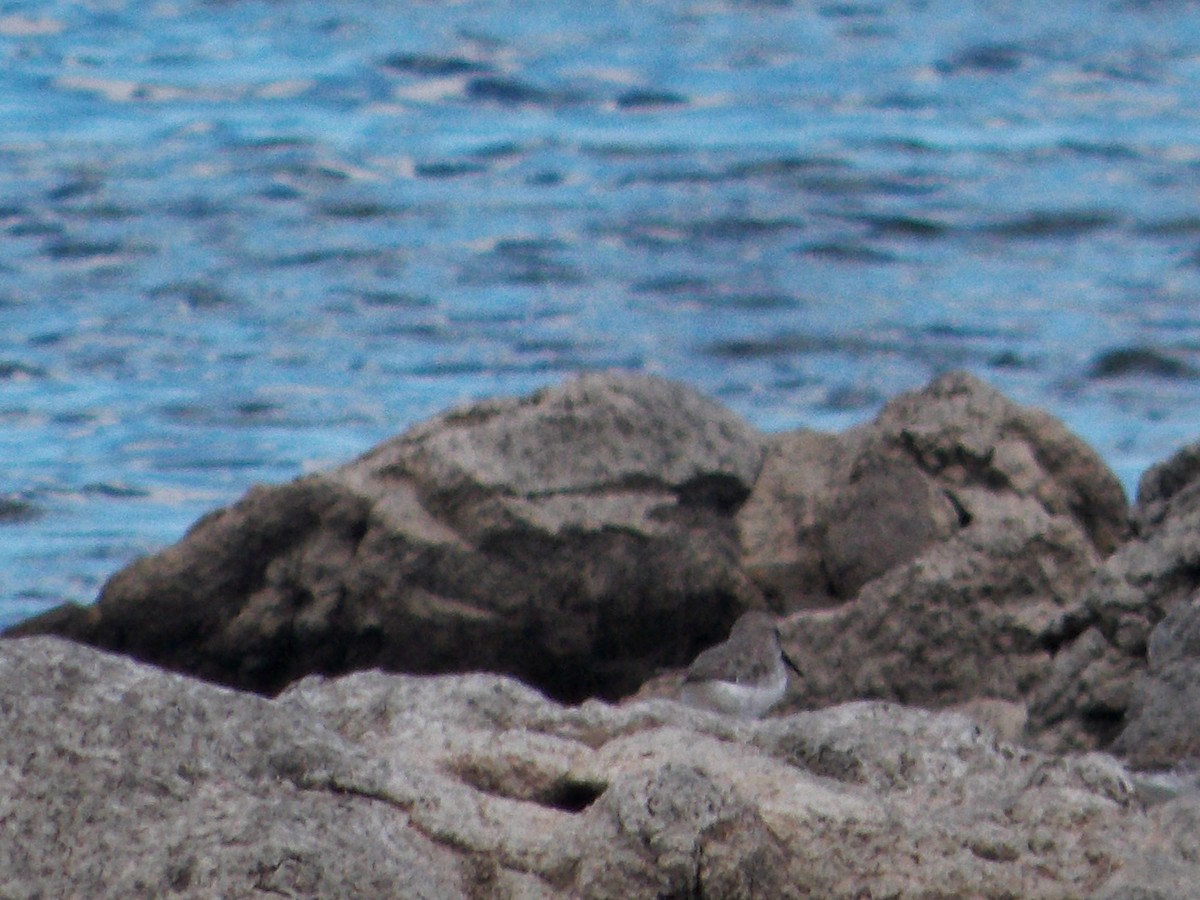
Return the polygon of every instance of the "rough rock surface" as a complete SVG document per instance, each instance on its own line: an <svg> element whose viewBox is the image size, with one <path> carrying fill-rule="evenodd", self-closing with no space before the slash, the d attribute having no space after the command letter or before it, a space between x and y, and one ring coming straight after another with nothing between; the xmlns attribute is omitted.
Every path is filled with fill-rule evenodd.
<svg viewBox="0 0 1200 900"><path fill-rule="evenodd" d="M1147 809L1118 761L1098 753L1053 758L1004 744L963 716L864 701L747 725L659 700L616 707L597 701L565 707L510 679L488 675L417 677L365 672L331 680L308 677L274 700L235 692L50 637L0 641L0 778L0 897L198 897L255 895L417 897L1023 897L1191 897L1200 875L1194 841L1200 802L1187 795Z"/></svg>
<svg viewBox="0 0 1200 900"><path fill-rule="evenodd" d="M1148 671L1142 674L1134 685L1125 727L1114 744L1114 749L1126 755L1132 765L1149 769L1165 769L1183 765L1200 766L1200 597L1176 604L1151 633L1148 652Z"/></svg>
<svg viewBox="0 0 1200 900"><path fill-rule="evenodd" d="M1028 729L1050 746L1103 747L1116 735L1144 654L1144 635L1160 615L1142 608L1141 589L1102 602L1083 592L1106 557L1134 559L1153 533L1170 534L1190 470L1184 462L1162 470L1149 490L1138 546L1120 548L1130 529L1124 491L1096 454L1047 414L1018 406L968 374L951 373L889 402L875 420L836 436L802 431L765 438L722 407L668 381L633 375L590 375L525 398L481 403L437 417L333 471L250 492L241 502L202 519L181 542L114 575L94 608L62 608L15 629L16 634L57 633L224 683L272 694L310 671L331 674L374 667L418 673L482 670L512 674L560 699L621 696L721 639L741 611L764 606L782 615L785 647L806 669L791 708L812 708L864 697L943 707L982 700L1028 707ZM1184 578L1187 537L1181 531L1170 550Z"/></svg>
<svg viewBox="0 0 1200 900"><path fill-rule="evenodd" d="M1056 654L1080 635L1087 615L1079 595L1099 565L1128 535L1128 509L1121 485L1096 454L1049 415L1016 405L969 375L954 372L888 403L875 421L835 436L800 431L771 438L761 476L739 514L747 570L762 587L773 607L796 611L780 624L785 646L807 675L793 696L794 707L810 707L865 697L942 707L984 698L1026 704L1053 670ZM1098 747L1113 734L1087 732L1087 721L1079 726L1082 746ZM1036 732L1045 725L1033 716L1028 724Z"/></svg>
<svg viewBox="0 0 1200 900"><path fill-rule="evenodd" d="M1128 534L1126 498L1117 479L1093 450L1045 412L1019 406L967 373L955 372L940 377L922 390L900 395L888 403L874 421L837 435L803 431L771 436L762 473L739 515L747 567L781 609L827 607L851 599L867 583L969 527L983 528L1033 509L1042 518L1062 519L1101 559L1116 549Z"/></svg>
<svg viewBox="0 0 1200 900"><path fill-rule="evenodd" d="M1083 746L1089 743L1079 735L1081 722L1114 737L1124 727L1140 674L1146 669L1151 632L1174 609L1200 592L1200 443L1184 448L1168 460L1148 470L1139 483L1137 500L1131 513L1136 534L1099 566L1080 594L1081 611L1076 628L1081 634L1058 653L1053 671L1037 692L1031 707L1046 746ZM1161 665L1155 677L1178 679L1181 673L1168 673ZM1125 737L1125 745L1132 753L1131 734Z"/></svg>
<svg viewBox="0 0 1200 900"><path fill-rule="evenodd" d="M484 670L514 674L562 699L622 695L664 666L679 666L723 634L739 613L763 603L760 591L741 569L734 514L753 486L763 455L762 437L728 410L677 384L643 375L588 375L525 398L485 402L436 417L338 469L275 487L256 487L242 500L199 521L182 541L115 574L93 608L64 607L14 629L13 634L57 633L227 684L272 693L309 672L335 673L375 666L411 672Z"/></svg>

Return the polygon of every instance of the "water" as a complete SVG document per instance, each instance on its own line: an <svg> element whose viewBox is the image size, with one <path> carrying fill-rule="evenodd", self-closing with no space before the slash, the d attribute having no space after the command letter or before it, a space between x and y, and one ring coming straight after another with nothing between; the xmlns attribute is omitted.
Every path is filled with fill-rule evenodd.
<svg viewBox="0 0 1200 900"><path fill-rule="evenodd" d="M230 2L8 2L0 13L0 402L0 624L68 600L91 601L106 577L133 558L175 541L201 513L236 499L254 482L277 482L348 459L414 422L471 397L525 392L580 370L620 366L676 377L722 400L764 429L844 427L872 416L886 398L949 368L969 368L1019 401L1046 407L1098 449L1131 490L1142 470L1200 434L1200 18L1185 0L698 2Z"/></svg>

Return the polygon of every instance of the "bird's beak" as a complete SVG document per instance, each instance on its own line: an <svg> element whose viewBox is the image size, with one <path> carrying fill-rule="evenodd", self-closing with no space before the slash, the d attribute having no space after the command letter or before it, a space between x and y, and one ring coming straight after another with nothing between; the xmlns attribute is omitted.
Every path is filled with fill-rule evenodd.
<svg viewBox="0 0 1200 900"><path fill-rule="evenodd" d="M784 652L781 651L782 657L786 665L792 669L797 675L803 678L803 674L797 663Z"/></svg>

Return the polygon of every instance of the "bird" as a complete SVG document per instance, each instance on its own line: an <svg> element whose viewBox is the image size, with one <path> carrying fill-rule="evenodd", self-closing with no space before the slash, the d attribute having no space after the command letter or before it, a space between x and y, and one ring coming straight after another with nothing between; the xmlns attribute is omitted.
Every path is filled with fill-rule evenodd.
<svg viewBox="0 0 1200 900"><path fill-rule="evenodd" d="M783 652L775 618L765 612L751 611L742 615L734 624L726 641L701 652L687 669L680 691L681 701L690 706L748 719L760 718L783 698L786 692L789 666L798 675L802 675L798 665Z"/></svg>

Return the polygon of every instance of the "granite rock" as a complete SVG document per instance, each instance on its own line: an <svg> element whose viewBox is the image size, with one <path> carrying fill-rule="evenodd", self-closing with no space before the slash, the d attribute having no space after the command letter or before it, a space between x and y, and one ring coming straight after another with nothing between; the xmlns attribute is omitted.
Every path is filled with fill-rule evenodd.
<svg viewBox="0 0 1200 900"><path fill-rule="evenodd" d="M1104 748L1119 732L1156 614L1131 587L1128 609L1096 589L1098 574L1164 541L1184 555L1187 536L1173 531L1190 470L1183 463L1161 473L1136 540L1129 544L1129 514L1122 487L1094 452L1048 414L1018 406L972 376L951 372L889 402L874 420L835 436L803 431L765 437L720 406L677 384L645 376L596 373L523 398L479 402L418 425L344 466L279 486L254 488L239 502L202 519L182 541L115 574L94 607L60 609L13 629L12 634L56 633L230 685L271 694L309 673L335 674L372 668L418 673L488 671L515 676L561 700L625 697L650 679L645 694L670 693L681 669L701 650L722 640L739 613L758 607L780 614L784 646L806 672L794 685L789 708L815 708L866 697L941 708L976 702L1008 704L1044 747Z"/></svg>
<svg viewBox="0 0 1200 900"><path fill-rule="evenodd" d="M763 604L761 592L741 568L734 515L752 488L764 455L761 436L728 410L673 382L636 375L587 375L525 398L481 402L426 421L342 467L279 486L254 488L240 502L205 517L180 542L115 574L92 608L64 607L15 628L13 634L56 633L233 686L271 693L309 672L335 673L376 666L411 672L486 670L514 674L560 698L618 697L664 666L680 665L727 630L741 612Z"/></svg>
<svg viewBox="0 0 1200 900"><path fill-rule="evenodd" d="M1157 625L1200 592L1200 464L1200 443L1186 447L1142 476L1131 516L1136 533L1098 567L1080 593L1080 636L1060 649L1053 671L1033 697L1031 710L1044 746L1061 748L1094 745L1088 733L1100 734L1102 743L1115 737L1143 712L1131 709L1131 703L1143 708L1150 702L1148 682L1136 698L1134 692L1150 662L1151 680L1160 679L1163 690L1176 691L1188 677L1181 669L1168 673L1164 658L1156 661L1152 634ZM1144 725L1140 725L1127 732L1123 745L1134 753L1133 737ZM1156 743L1159 763L1163 762L1166 743ZM1177 627L1170 624L1160 635L1160 642ZM1186 646L1173 638L1165 644Z"/></svg>
<svg viewBox="0 0 1200 900"><path fill-rule="evenodd" d="M1136 680L1129 704L1125 725L1112 748L1126 757L1132 766L1147 769L1166 769L1188 766L1194 769L1200 764L1200 597L1176 604L1152 632L1149 640L1148 669Z"/></svg>
<svg viewBox="0 0 1200 900"><path fill-rule="evenodd" d="M1048 414L1018 406L970 375L950 372L921 390L894 397L875 420L836 436L799 432L771 438L762 472L739 516L746 566L775 608L791 611L780 627L786 651L800 662L806 676L792 694L793 709L874 697L941 708L977 700L1028 705L1054 670L1058 655L1082 636L1090 619L1080 595L1100 565L1129 536L1128 508L1120 483L1092 450ZM1081 746L1100 747L1113 734L1088 733ZM1042 719L1030 715L1028 725L1035 733L1045 727Z"/></svg>
<svg viewBox="0 0 1200 900"><path fill-rule="evenodd" d="M0 897L249 896L253 895L506 898L649 896L678 897L1184 897L1200 876L1194 841L1197 806L1183 797L1147 810L1119 761L1098 752L1054 758L1002 742L962 715L863 701L756 722L726 719L667 701L564 706L511 679L497 675L406 676L370 671L334 678L308 676L274 699L237 692L50 637L0 641L0 771L11 788L0 793Z"/></svg>

